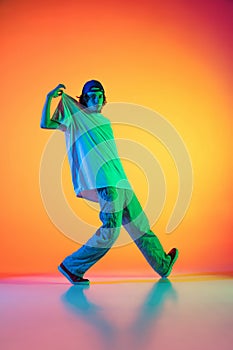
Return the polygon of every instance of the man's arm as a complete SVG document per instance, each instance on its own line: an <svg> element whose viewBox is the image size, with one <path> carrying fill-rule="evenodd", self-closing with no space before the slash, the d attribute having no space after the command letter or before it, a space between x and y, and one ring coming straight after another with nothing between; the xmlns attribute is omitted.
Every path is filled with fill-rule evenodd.
<svg viewBox="0 0 233 350"><path fill-rule="evenodd" d="M50 129L57 129L60 127L60 123L59 123L55 121L51 120L50 111L51 103L52 99L57 97L61 95L63 91L61 90L64 89L65 89L65 85L61 84L60 83L57 87L50 92L48 94L43 108L41 120L40 125L41 128Z"/></svg>

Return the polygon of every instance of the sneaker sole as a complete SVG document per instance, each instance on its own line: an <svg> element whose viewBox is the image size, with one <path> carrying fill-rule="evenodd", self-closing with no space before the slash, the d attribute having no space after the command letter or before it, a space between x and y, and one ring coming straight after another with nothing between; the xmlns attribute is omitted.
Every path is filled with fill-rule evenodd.
<svg viewBox="0 0 233 350"><path fill-rule="evenodd" d="M176 253L174 258L170 265L168 270L166 274L161 277L163 278L167 278L170 274L175 263L176 262L179 255L179 253L177 249L176 248Z"/></svg>
<svg viewBox="0 0 233 350"><path fill-rule="evenodd" d="M58 265L58 270L74 285L88 285L91 283L88 281L78 282L74 282L66 272L59 266Z"/></svg>

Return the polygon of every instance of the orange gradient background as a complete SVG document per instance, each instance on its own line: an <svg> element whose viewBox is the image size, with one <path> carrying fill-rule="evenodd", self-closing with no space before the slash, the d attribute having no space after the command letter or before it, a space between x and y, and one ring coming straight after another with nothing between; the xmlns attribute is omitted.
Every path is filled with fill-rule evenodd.
<svg viewBox="0 0 233 350"><path fill-rule="evenodd" d="M56 273L56 266L67 255L77 249L79 245L66 237L52 224L42 203L39 184L40 161L45 146L53 131L39 128L41 113L46 94L59 83L65 83L69 96L79 95L83 84L90 79L100 80L104 85L108 102L127 102L141 105L156 111L170 122L183 138L191 157L194 175L194 186L192 200L184 219L171 235L164 234L176 198L177 186L175 166L165 148L158 142L151 140L135 130L115 128L116 136L139 141L151 149L162 166L167 182L167 195L165 207L154 228L166 250L174 246L180 249L180 257L174 268L174 272L181 273L231 271L233 267L232 230L233 219L231 214L233 189L232 184L232 74L233 2L225 0L189 1L126 0L118 3L112 0L92 1L49 1L3 0L0 4L2 62L1 67L1 89L2 131L0 140L2 153L1 180L1 243L0 270L1 275L10 274ZM90 270L90 274L113 274L154 275L152 271L133 243L112 250ZM142 204L146 201L146 175L134 164L124 162L129 177ZM63 176L68 179L66 192L77 213L84 204L82 200L74 198L66 163ZM98 222L97 216L90 220Z"/></svg>

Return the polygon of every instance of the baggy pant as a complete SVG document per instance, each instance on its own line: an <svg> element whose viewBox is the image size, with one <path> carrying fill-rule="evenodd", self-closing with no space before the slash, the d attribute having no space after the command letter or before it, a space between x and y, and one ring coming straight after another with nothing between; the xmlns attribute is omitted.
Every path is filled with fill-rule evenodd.
<svg viewBox="0 0 233 350"><path fill-rule="evenodd" d="M136 196L132 190L124 189L119 189L114 187L98 188L98 195L100 207L100 218L103 224L87 242L79 249L69 256L64 259L63 264L70 272L78 276L82 277L87 270L105 255L112 246L119 235L122 224L146 259L151 266L158 274L162 275L167 272L171 259L164 251L162 246L159 240L156 236L150 229L148 220Z"/></svg>

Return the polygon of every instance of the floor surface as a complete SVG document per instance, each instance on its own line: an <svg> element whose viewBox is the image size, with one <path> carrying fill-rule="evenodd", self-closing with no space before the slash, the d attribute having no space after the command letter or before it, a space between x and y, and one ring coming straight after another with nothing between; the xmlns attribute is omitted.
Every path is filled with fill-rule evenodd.
<svg viewBox="0 0 233 350"><path fill-rule="evenodd" d="M59 277L13 277L0 279L0 349L5 350L43 350L52 349L61 350L65 349L74 350L150 350L154 349L191 350L207 349L216 350L229 350L233 348L233 279L229 276L217 276L211 275L201 276L175 276L170 279L110 278L93 278L89 288L78 286L71 286L63 276Z"/></svg>

